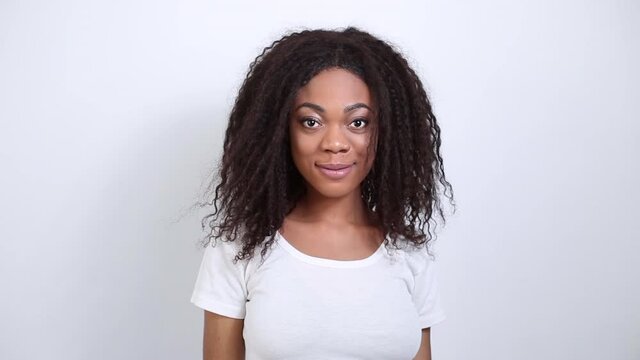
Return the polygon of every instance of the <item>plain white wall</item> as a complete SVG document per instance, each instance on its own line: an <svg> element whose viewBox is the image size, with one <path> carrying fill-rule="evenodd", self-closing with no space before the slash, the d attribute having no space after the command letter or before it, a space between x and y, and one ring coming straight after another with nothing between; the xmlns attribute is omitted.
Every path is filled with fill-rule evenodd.
<svg viewBox="0 0 640 360"><path fill-rule="evenodd" d="M640 102L640 7L638 1L396 1L285 1L220 3L215 1L4 1L0 2L0 240L0 359L198 359L201 352L202 312L188 302L202 253L195 244L202 235L199 222L205 212L189 212L219 155L228 112L249 63L267 45L288 29L357 25L400 46L426 82L442 129L445 170L454 188L458 211L438 233L437 248L442 294L449 319L433 329L434 360L640 359L640 233L638 225L640 194L640 126L637 106Z"/></svg>

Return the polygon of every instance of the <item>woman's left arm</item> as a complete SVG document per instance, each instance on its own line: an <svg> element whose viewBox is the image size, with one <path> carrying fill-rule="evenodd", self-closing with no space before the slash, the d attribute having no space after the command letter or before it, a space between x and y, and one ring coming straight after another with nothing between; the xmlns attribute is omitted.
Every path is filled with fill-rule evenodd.
<svg viewBox="0 0 640 360"><path fill-rule="evenodd" d="M426 329L422 329L422 338L420 347L418 352L414 358L414 360L431 360L430 336L430 328L424 328Z"/></svg>

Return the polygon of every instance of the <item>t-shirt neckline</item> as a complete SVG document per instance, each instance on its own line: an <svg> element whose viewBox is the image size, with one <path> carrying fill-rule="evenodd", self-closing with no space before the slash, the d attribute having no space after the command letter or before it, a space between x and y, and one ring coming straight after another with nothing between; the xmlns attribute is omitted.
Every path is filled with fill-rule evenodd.
<svg viewBox="0 0 640 360"><path fill-rule="evenodd" d="M367 266L372 264L378 260L383 255L384 243L383 241L375 252L366 258L354 260L339 260L317 257L306 254L300 251L288 242L280 232L276 231L277 242L283 249L296 258L304 262L321 266L337 268L357 268Z"/></svg>

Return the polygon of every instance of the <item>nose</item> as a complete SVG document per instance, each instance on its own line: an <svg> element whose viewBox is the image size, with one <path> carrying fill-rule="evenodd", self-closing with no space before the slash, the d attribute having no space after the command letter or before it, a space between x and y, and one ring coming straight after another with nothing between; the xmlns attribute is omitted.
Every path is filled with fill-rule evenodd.
<svg viewBox="0 0 640 360"><path fill-rule="evenodd" d="M348 140L343 132L342 125L337 125L329 126L325 133L323 138L322 145L323 150L328 151L335 153L344 152L348 152L350 148L350 145Z"/></svg>

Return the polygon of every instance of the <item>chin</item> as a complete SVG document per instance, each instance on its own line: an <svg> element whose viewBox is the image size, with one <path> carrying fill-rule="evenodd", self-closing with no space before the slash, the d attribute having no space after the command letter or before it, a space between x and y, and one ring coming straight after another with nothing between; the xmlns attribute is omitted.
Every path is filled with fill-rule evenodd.
<svg viewBox="0 0 640 360"><path fill-rule="evenodd" d="M345 186L345 184L323 184L319 186L312 184L308 185L313 188L313 191L324 197L329 198L341 198L349 195L359 190L359 186Z"/></svg>

